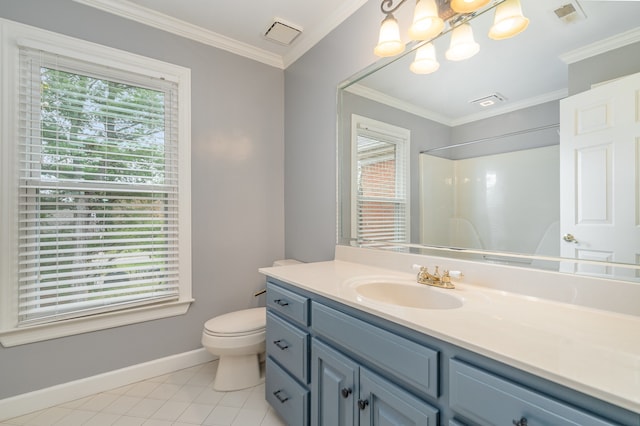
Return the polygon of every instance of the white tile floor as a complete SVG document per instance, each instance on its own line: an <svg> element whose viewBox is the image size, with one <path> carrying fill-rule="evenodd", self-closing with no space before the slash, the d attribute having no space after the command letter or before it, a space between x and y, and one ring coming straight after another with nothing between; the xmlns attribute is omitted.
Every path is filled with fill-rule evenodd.
<svg viewBox="0 0 640 426"><path fill-rule="evenodd" d="M191 426L195 425L218 426L281 426L286 425L273 411L264 399L264 384L245 390L230 392L218 392L212 389L212 383L217 366L217 361L211 362L102 393L2 422L0 426L55 426Z"/></svg>

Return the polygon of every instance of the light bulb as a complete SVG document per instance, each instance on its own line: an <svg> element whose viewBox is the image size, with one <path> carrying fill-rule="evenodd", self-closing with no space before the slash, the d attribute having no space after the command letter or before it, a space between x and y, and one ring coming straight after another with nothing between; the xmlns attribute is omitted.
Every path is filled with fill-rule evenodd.
<svg viewBox="0 0 640 426"><path fill-rule="evenodd" d="M438 8L435 0L417 0L416 6L414 12L413 24L409 29L409 34L412 40L429 40L441 33L444 27L444 21L438 16Z"/></svg>
<svg viewBox="0 0 640 426"><path fill-rule="evenodd" d="M497 6L495 12L494 23L490 29L488 36L493 39L498 40L509 38L514 36L525 30L529 23L529 19L523 16L520 1L518 0L507 0Z"/></svg>
<svg viewBox="0 0 640 426"><path fill-rule="evenodd" d="M452 32L450 46L445 55L447 59L454 61L458 61L470 58L480 51L479 44L475 42L472 29L468 23L464 23L455 28Z"/></svg>
<svg viewBox="0 0 640 426"><path fill-rule="evenodd" d="M374 52L377 56L384 57L394 56L404 51L405 47L400 38L398 22L392 14L388 14L386 18L382 22L379 35L379 40L374 50Z"/></svg>
<svg viewBox="0 0 640 426"><path fill-rule="evenodd" d="M455 12L462 13L470 13L476 11L490 2L490 0L451 0L450 6Z"/></svg>
<svg viewBox="0 0 640 426"><path fill-rule="evenodd" d="M427 43L416 50L415 60L411 63L410 68L411 71L417 74L427 74L435 72L439 67L440 65L437 60L436 55L435 48L432 43Z"/></svg>

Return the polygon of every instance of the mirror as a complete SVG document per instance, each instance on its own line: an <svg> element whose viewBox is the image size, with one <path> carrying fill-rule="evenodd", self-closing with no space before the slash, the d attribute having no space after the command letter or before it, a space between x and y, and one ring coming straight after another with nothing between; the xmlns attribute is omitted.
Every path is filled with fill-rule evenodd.
<svg viewBox="0 0 640 426"><path fill-rule="evenodd" d="M575 236L563 235L560 225L560 100L605 81L640 71L637 59L640 49L636 16L640 16L640 2L618 1L544 1L522 0L523 13L531 20L528 29L513 38L496 42L486 36L493 19L493 11L484 12L470 21L481 52L466 61L448 61L443 57L451 37L445 33L433 40L440 66L434 74L416 75L409 69L420 43L411 42L405 55L383 59L344 82L338 90L339 244L364 245L495 262L545 269L577 272L636 281L640 278L638 264L584 257L575 262L561 250L563 244L576 244ZM378 204L368 214L361 208L367 196L356 180L370 174L374 165L387 167L389 152L397 157L392 172L398 177L406 169L406 181L398 180L393 190L396 203ZM412 7L406 5L396 13L402 32L411 24ZM567 3L576 10L562 19L558 15ZM365 218L375 230L362 239ZM394 214L391 227L381 223ZM371 32L377 31L377 22L371 22ZM403 130L409 134L403 149ZM405 216L407 225L398 224ZM494 104L483 108L480 104Z"/></svg>

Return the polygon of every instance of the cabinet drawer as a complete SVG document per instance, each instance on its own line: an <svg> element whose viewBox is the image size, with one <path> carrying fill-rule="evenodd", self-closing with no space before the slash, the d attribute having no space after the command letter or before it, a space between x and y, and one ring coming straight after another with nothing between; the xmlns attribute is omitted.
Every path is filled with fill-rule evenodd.
<svg viewBox="0 0 640 426"><path fill-rule="evenodd" d="M266 347L267 353L301 381L308 383L309 334L290 324L270 312L267 313L266 337Z"/></svg>
<svg viewBox="0 0 640 426"><path fill-rule="evenodd" d="M548 425L561 426L565 425L600 426L613 424L573 407L477 368L471 366L453 358L450 362L450 406L456 412L474 422L485 425L513 424L526 417L528 425Z"/></svg>
<svg viewBox="0 0 640 426"><path fill-rule="evenodd" d="M267 297L266 303L267 307L280 314L300 323L305 326L307 326L309 317L308 313L309 299L303 296L301 296L269 282L267 284Z"/></svg>
<svg viewBox="0 0 640 426"><path fill-rule="evenodd" d="M265 386L266 400L282 418L289 425L308 425L309 420L309 391L292 378L269 357L267 357L266 364L266 375Z"/></svg>
<svg viewBox="0 0 640 426"><path fill-rule="evenodd" d="M397 379L432 397L438 397L438 352L409 340L323 305L313 302L312 306L313 330L346 349L351 351L380 369L388 372Z"/></svg>

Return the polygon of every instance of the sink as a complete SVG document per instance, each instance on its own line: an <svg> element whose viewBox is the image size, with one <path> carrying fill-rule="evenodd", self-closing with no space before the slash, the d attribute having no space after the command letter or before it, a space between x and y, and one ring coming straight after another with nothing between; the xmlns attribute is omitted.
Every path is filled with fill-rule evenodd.
<svg viewBox="0 0 640 426"><path fill-rule="evenodd" d="M461 307L463 304L462 299L453 294L444 293L451 290L439 290L425 285L409 284L394 282L378 281L359 284L353 287L359 298L386 304L412 308L429 309L453 309Z"/></svg>

